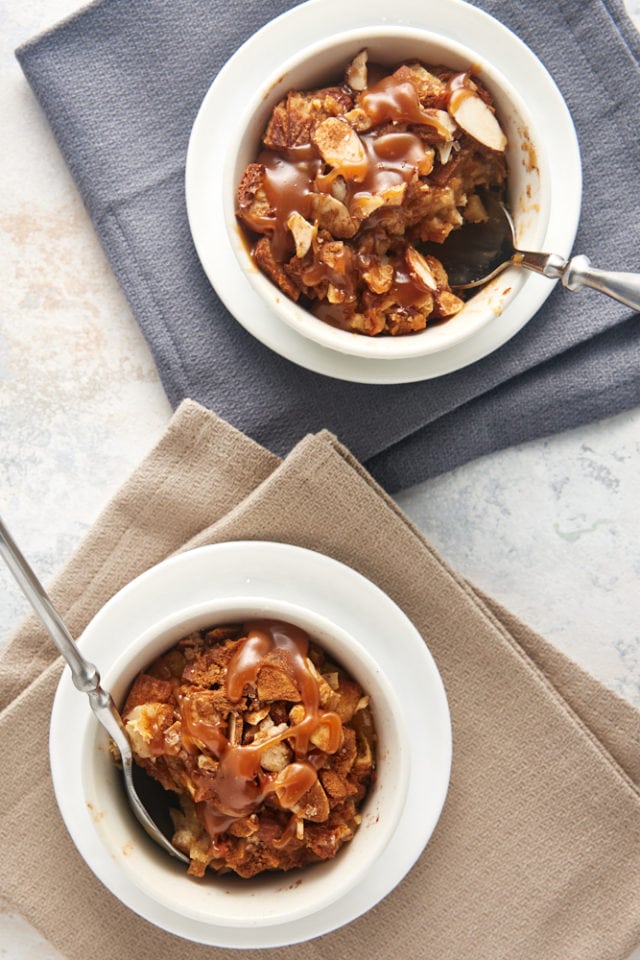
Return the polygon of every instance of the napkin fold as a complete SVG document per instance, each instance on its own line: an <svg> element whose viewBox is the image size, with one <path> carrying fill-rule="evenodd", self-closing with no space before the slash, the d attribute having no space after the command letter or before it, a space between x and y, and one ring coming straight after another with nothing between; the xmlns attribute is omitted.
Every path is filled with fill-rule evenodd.
<svg viewBox="0 0 640 960"><path fill-rule="evenodd" d="M282 462L196 403L182 403L164 436L105 510L52 588L53 598L75 633L119 587L167 555L207 543L249 538L287 542L327 553L369 577L401 606L427 642L443 678L451 711L454 747L451 784L444 811L432 838L410 875L372 911L334 933L291 948L237 952L238 960L307 960L385 957L492 960L625 960L640 941L640 713L604 687L447 566L352 455L327 431L305 437ZM50 706L61 668L55 649L32 619L13 637L0 660L0 838L3 854L1 893L70 960L106 960L135 953L137 960L197 960L204 949L163 932L128 911L96 881L75 850L57 812L48 772L47 741ZM208 947L206 956L226 958L230 952Z"/></svg>
<svg viewBox="0 0 640 960"><path fill-rule="evenodd" d="M229 56L265 22L297 5L288 0L229 2L210 0L102 0L18 50L19 61L46 114L118 278L152 350L168 397L175 406L186 396L197 400L280 456L308 432L327 427L341 438L387 490L396 490L495 449L571 427L630 408L640 402L640 327L629 309L589 290L574 294L557 288L532 322L498 352L456 373L417 384L376 386L347 383L308 371L266 349L228 315L203 273L190 238L184 198L184 166L190 129L207 89ZM532 16L530 0L479 0L476 4L511 28L537 53L563 92L577 127L584 165L584 205L575 251L588 254L602 269L640 270L636 230L629 228L640 220L636 172L640 167L640 71L640 40L620 0L539 0ZM326 8L326 21L341 27L341 0L310 0ZM427 0L416 8L415 21L428 28L430 6L439 0Z"/></svg>

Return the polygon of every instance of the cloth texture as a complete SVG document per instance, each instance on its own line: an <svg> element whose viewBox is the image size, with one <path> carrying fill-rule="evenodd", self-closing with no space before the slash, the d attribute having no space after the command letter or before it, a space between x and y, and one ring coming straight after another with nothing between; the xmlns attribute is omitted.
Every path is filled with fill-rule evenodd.
<svg viewBox="0 0 640 960"><path fill-rule="evenodd" d="M633 407L640 402L640 328L631 310L590 290L572 294L558 287L537 315L517 336L489 357L457 372L421 383L382 386L349 383L308 371L265 348L230 317L206 279L190 238L184 195L184 167L190 130L203 97L223 64L247 38L273 17L295 6L287 0L100 0L55 29L25 45L17 53L25 73L48 118L116 274L152 350L168 397L174 406L187 396L201 403L278 455L283 455L306 433L327 427L340 438L387 490L395 491L495 449L562 430ZM640 108L639 37L619 0L539 0L533 17L529 0L479 0L477 5L503 22L532 48L556 80L575 121L584 167L584 202L576 248L605 270L639 270L636 224L640 218L636 173L640 166ZM419 5L426 27L433 0Z"/></svg>
<svg viewBox="0 0 640 960"><path fill-rule="evenodd" d="M207 543L252 539L286 542L327 553L369 577L404 610L427 642L443 678L451 712L454 748L450 790L436 831L413 870L385 900L356 922L305 944L275 950L233 951L238 960L364 960L368 958L510 960L625 960L640 941L640 713L588 675L506 611L448 568L380 487L329 431L305 437L282 462L201 406L185 400L162 438L104 511L52 588L53 599L75 634L119 587L167 555ZM77 854L57 812L48 771L47 738L51 701L61 669L54 647L32 619L21 627L0 658L0 838L4 855L0 893L38 927L67 960L105 960L135 954L137 960L190 960L229 957L231 951L201 947L163 932L127 910L99 884Z"/></svg>

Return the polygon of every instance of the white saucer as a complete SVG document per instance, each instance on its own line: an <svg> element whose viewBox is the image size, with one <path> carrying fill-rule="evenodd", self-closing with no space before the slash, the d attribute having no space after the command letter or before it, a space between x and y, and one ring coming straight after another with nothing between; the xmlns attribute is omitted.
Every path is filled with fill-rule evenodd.
<svg viewBox="0 0 640 960"><path fill-rule="evenodd" d="M105 605L85 630L80 641L81 650L105 676L110 666L150 624L158 622L179 608L221 598L268 597L310 607L356 637L360 637L387 676L405 710L406 726L413 734L409 744L410 770L406 805L400 824L374 868L349 896L309 916L269 926L248 925L244 927L214 925L168 910L132 882L122 863L99 840L93 815L85 801L82 762L85 733L96 725L86 697L74 688L68 670L63 673L54 702L51 721L50 754L54 790L65 824L81 855L102 883L129 908L161 928L194 942L230 948L276 947L315 938L356 919L385 897L404 878L424 849L439 818L448 787L451 761L451 733L448 706L440 675L424 641L402 611L381 590L352 569L321 554L286 544L259 542L231 542L192 550L163 562L129 584Z"/></svg>
<svg viewBox="0 0 640 960"><path fill-rule="evenodd" d="M418 357L378 360L341 354L306 339L272 313L246 280L227 240L224 224L222 186L226 155L226 130L231 130L262 79L303 46L331 35L336 29L345 30L395 24L426 28L472 47L526 93L527 107L546 133L553 202L544 246L550 251L566 256L571 252L580 214L582 177L579 149L571 116L556 85L539 60L521 40L491 16L461 0L434 0L417 3L413 0L356 0L348 4L341 0L308 0L267 24L236 52L214 80L196 117L189 144L186 167L186 199L189 222L195 246L207 276L231 314L258 340L284 357L312 371L345 380L366 383L398 383L418 381L444 375L483 358L516 334L541 306L552 291L554 282L539 276L527 277L529 295L508 305L500 316L464 341L437 353Z"/></svg>

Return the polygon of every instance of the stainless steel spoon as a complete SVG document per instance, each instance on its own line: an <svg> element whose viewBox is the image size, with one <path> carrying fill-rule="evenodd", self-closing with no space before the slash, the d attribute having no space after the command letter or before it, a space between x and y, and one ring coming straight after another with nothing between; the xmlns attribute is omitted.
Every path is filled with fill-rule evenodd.
<svg viewBox="0 0 640 960"><path fill-rule="evenodd" d="M130 744L120 715L109 693L102 688L97 668L83 657L47 594L0 518L0 553L24 594L69 666L75 687L81 692L87 694L94 714L114 742L121 756L125 788L132 811L149 836L167 852L185 863L189 863L189 859L180 851L173 846L151 817L139 796L133 781L133 759Z"/></svg>
<svg viewBox="0 0 640 960"><path fill-rule="evenodd" d="M441 261L447 272L451 288L469 289L481 286L510 266L517 265L552 279L558 279L571 292L585 286L590 287L640 312L640 273L602 271L591 267L589 259L581 254L568 260L557 254L521 250L517 249L514 224L504 204L490 194L482 198L490 218L487 222L476 224L470 223L451 233L443 244L428 244L428 251Z"/></svg>

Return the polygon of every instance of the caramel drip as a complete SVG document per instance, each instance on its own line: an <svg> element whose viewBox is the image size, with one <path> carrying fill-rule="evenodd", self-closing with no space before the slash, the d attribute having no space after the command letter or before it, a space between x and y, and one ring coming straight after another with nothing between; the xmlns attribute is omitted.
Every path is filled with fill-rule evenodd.
<svg viewBox="0 0 640 960"><path fill-rule="evenodd" d="M273 846L278 850L282 849L296 837L297 830L298 819L294 814L290 819L281 836L272 842Z"/></svg>
<svg viewBox="0 0 640 960"><path fill-rule="evenodd" d="M369 158L368 172L363 182L354 189L353 194L363 193L378 194L389 188L412 180L418 167L425 157L425 147L420 138L409 132L398 131L384 134L374 132L363 134L362 139Z"/></svg>
<svg viewBox="0 0 640 960"><path fill-rule="evenodd" d="M264 151L258 160L265 166L265 191L275 215L265 220L264 225L276 232L288 231L287 221L293 212L297 212L307 219L311 218L311 198L314 193L328 192L333 178L320 174L320 160L311 161L305 156L301 160L293 150L285 157L270 151ZM374 131L362 134L361 139L368 158L366 173L362 181L346 183L346 201L347 207L351 197L364 193L377 194L390 187L412 179L416 169L425 156L424 144L415 134L401 131L379 134Z"/></svg>
<svg viewBox="0 0 640 960"><path fill-rule="evenodd" d="M420 303L424 302L425 295L430 292L420 281L412 277L406 265L404 259L396 258L392 261L394 268L394 281L390 293L393 298L394 302L404 307L410 308Z"/></svg>
<svg viewBox="0 0 640 960"><path fill-rule="evenodd" d="M289 809L299 802L307 791L313 786L317 779L317 772L311 764L305 761L298 761L288 765L285 769L279 794L282 805Z"/></svg>
<svg viewBox="0 0 640 960"><path fill-rule="evenodd" d="M180 699L180 707L183 742L186 736L201 743L213 757L218 758L226 748L227 744L226 730L221 725L212 723L194 716L194 708L190 698L186 696Z"/></svg>
<svg viewBox="0 0 640 960"><path fill-rule="evenodd" d="M463 72L454 76L448 81L447 86L448 101L452 111L455 112L463 101L468 98L476 95L469 85L470 81L470 76L469 72Z"/></svg>
<svg viewBox="0 0 640 960"><path fill-rule="evenodd" d="M385 163L389 169L395 169L406 177L405 168L407 164L412 165L417 165L424 155L424 149L422 141L416 136L409 132L398 131L378 135L373 138L373 150L379 163ZM365 143L369 140L372 135L364 135Z"/></svg>
<svg viewBox="0 0 640 960"><path fill-rule="evenodd" d="M272 648L271 638L263 632L250 633L239 650L235 654L229 665L225 681L225 689L228 699L232 702L236 703L241 699L245 685L249 683L255 683L258 671L266 656Z"/></svg>
<svg viewBox="0 0 640 960"><path fill-rule="evenodd" d="M392 75L381 80L362 94L359 104L376 126L386 122L414 123L419 124L425 122L425 113L420 104L417 92L412 83L408 81L399 81Z"/></svg>
<svg viewBox="0 0 640 960"><path fill-rule="evenodd" d="M198 805L208 833L213 838L226 830L235 820L246 817L255 811L269 794L277 791L282 806L290 810L317 781L317 758L311 750L311 736L322 725L327 733L329 754L338 749L342 740L342 724L338 715L321 709L319 686L308 664L309 636L299 628L279 621L261 620L245 624L246 638L235 652L229 664L225 681L225 693L230 702L240 702L247 684L257 683L260 669L272 651L281 651L277 663L293 681L299 691L304 713L303 720L255 743L237 745L230 743L222 726L194 718L192 706L188 698L182 700L183 733L197 740L219 762L213 776L215 799L207 799ZM263 750L285 740L292 744L296 761L287 766L281 775L266 772L260 767Z"/></svg>
<svg viewBox="0 0 640 960"><path fill-rule="evenodd" d="M285 156L271 150L264 150L257 160L265 167L264 189L274 216L264 219L264 226L272 232L272 245L276 259L283 259L291 253L292 239L286 223L293 212L297 212L308 220L311 213L311 196L315 189L314 184L322 169L322 162L311 146L290 149Z"/></svg>
<svg viewBox="0 0 640 960"><path fill-rule="evenodd" d="M450 135L439 119L435 110L423 107L420 102L417 90L409 80L400 80L393 74L377 82L361 95L359 105L376 126L390 122L426 125L435 129L446 140L450 139Z"/></svg>

